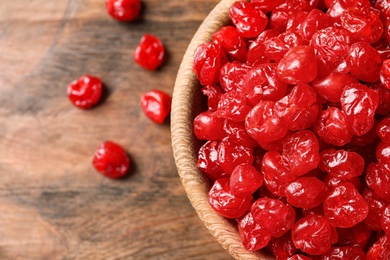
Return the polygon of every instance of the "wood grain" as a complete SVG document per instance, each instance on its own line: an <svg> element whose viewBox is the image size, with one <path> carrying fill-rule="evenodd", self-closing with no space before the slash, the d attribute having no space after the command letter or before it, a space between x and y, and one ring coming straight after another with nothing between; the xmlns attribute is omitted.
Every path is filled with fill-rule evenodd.
<svg viewBox="0 0 390 260"><path fill-rule="evenodd" d="M169 124L157 125L150 122L144 115L139 106L139 99L143 92L156 88L172 93L175 77L182 57L192 36L211 9L217 4L218 0L203 0L197 1L175 0L168 1L144 0L141 18L131 23L118 23L107 15L103 0L33 1L15 0L0 2L0 216L0 259L231 259L203 225L188 201L179 179L172 155ZM96 147L103 141L108 139L121 143L129 153L133 162L131 176L121 180L111 180L95 172L90 162ZM105 99L95 108L85 112L72 106L66 97L66 85L74 79L87 73L102 77L105 88ZM164 65L160 70L153 72L145 71L133 62L133 52L143 33L151 33L160 37L167 49L168 56Z"/></svg>

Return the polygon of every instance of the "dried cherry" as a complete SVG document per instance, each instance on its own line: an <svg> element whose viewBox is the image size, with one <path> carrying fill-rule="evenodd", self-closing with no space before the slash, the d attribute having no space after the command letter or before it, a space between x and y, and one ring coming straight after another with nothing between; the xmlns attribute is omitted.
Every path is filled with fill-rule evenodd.
<svg viewBox="0 0 390 260"><path fill-rule="evenodd" d="M295 219L295 212L293 208L289 205L285 204L279 200L275 199L267 198L261 198L256 200L251 207L251 212L255 221L261 224L265 231L275 237L279 237L289 231L294 223Z"/></svg>
<svg viewBox="0 0 390 260"><path fill-rule="evenodd" d="M323 205L324 209L324 213L327 218L332 225L337 227L346 228L351 227L362 221L367 217L368 211L368 206L366 202L360 194L356 189L352 183L346 182L340 184L333 189L329 195L325 200Z"/></svg>
<svg viewBox="0 0 390 260"><path fill-rule="evenodd" d="M95 152L92 162L95 169L102 174L110 178L120 178L124 176L128 173L130 165L130 159L123 147L116 143L112 141L105 141L100 145Z"/></svg>
<svg viewBox="0 0 390 260"><path fill-rule="evenodd" d="M239 220L238 225L238 229L240 238L245 248L250 251L253 251L261 249L268 245L269 240L271 239L271 235L265 231L264 227L260 225L255 221L251 212L248 212L244 217Z"/></svg>
<svg viewBox="0 0 390 260"><path fill-rule="evenodd" d="M147 117L154 122L160 124L164 123L164 122L169 115L170 114L171 106L172 99L170 95L165 92L161 90L154 89L145 93L141 96L140 101L141 107Z"/></svg>
<svg viewBox="0 0 390 260"><path fill-rule="evenodd" d="M220 178L215 181L212 187L209 192L209 202L213 209L221 215L225 217L234 219L239 218L245 214L250 208L252 204L252 195L244 196L237 196L233 195L230 189L229 182L229 178Z"/></svg>
<svg viewBox="0 0 390 260"><path fill-rule="evenodd" d="M148 70L155 70L163 64L165 53L165 48L160 39L154 35L148 34L144 34L135 50L134 54L134 58L135 62L139 64L142 67Z"/></svg>
<svg viewBox="0 0 390 260"><path fill-rule="evenodd" d="M292 239L296 247L302 251L309 254L314 255L320 255L326 253L331 247L331 245L337 242L337 234L336 230L329 222L324 216L320 215L313 214L301 218L293 225L292 230ZM311 234L317 234L314 236Z"/></svg>
<svg viewBox="0 0 390 260"><path fill-rule="evenodd" d="M75 106L82 109L87 109L97 104L101 97L102 93L102 82L100 78L93 76L89 75L85 75L70 83L67 87L67 94L69 99L72 103Z"/></svg>
<svg viewBox="0 0 390 260"><path fill-rule="evenodd" d="M139 15L142 7L142 4L141 0L107 0L105 1L106 5L106 8L109 15L113 18L119 21L126 22L135 20Z"/></svg>

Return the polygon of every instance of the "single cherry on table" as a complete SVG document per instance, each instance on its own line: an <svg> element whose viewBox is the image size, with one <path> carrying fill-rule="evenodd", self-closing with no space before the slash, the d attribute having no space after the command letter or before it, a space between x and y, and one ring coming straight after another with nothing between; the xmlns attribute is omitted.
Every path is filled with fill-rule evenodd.
<svg viewBox="0 0 390 260"><path fill-rule="evenodd" d="M134 55L134 61L142 67L148 70L155 70L163 64L165 53L165 48L163 44L159 38L153 35L149 34L144 34L141 39L135 50Z"/></svg>
<svg viewBox="0 0 390 260"><path fill-rule="evenodd" d="M108 140L99 145L99 146L95 152L92 163L95 169L99 172L107 177L112 178L120 178L124 176L128 173L130 165L130 159L123 147L116 143Z"/></svg>
<svg viewBox="0 0 390 260"><path fill-rule="evenodd" d="M139 15L142 7L142 3L141 0L106 0L106 8L109 15L113 18L119 21L123 22L127 22L135 20Z"/></svg>
<svg viewBox="0 0 390 260"><path fill-rule="evenodd" d="M102 93L102 82L100 78L93 76L89 75L85 75L75 80L68 85L67 90L68 97L73 104L75 106L82 109L88 109L97 104L101 97Z"/></svg>

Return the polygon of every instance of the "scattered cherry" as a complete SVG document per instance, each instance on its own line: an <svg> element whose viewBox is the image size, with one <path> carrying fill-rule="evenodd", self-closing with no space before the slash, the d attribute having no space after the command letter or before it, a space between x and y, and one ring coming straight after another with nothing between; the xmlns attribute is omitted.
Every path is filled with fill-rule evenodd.
<svg viewBox="0 0 390 260"><path fill-rule="evenodd" d="M150 34L144 34L135 50L134 57L135 62L139 64L142 67L148 70L155 70L163 64L165 54L165 50L164 46L158 37Z"/></svg>
<svg viewBox="0 0 390 260"><path fill-rule="evenodd" d="M70 100L76 107L83 109L87 109L97 104L101 97L102 93L102 81L98 78L94 76L89 75L85 75L70 83L67 88L67 93Z"/></svg>
<svg viewBox="0 0 390 260"><path fill-rule="evenodd" d="M124 149L119 145L111 141L105 141L99 146L94 155L92 163L95 169L102 174L110 178L119 178L124 176L128 173L130 165L130 161L129 157Z"/></svg>
<svg viewBox="0 0 390 260"><path fill-rule="evenodd" d="M141 0L106 0L106 8L108 13L115 19L119 21L126 22L135 20L138 17L141 10L142 4Z"/></svg>
<svg viewBox="0 0 390 260"><path fill-rule="evenodd" d="M170 113L171 105L171 96L164 92L160 90L151 90L151 91L144 93L141 97L140 101L142 109L147 117L154 122L160 124L164 123L164 122Z"/></svg>

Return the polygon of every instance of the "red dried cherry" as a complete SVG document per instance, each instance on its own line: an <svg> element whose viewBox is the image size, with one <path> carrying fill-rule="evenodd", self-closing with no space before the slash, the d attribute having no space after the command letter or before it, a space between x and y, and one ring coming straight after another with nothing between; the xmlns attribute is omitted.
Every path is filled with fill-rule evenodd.
<svg viewBox="0 0 390 260"><path fill-rule="evenodd" d="M348 120L352 130L353 134L360 136L368 132L372 127L374 123L374 119L375 111L377 107L379 102L379 98L378 93L370 89L364 85L359 83L353 83L346 86L343 91L341 97L340 101L342 110L345 114Z"/></svg>
<svg viewBox="0 0 390 260"><path fill-rule="evenodd" d="M356 7L351 7L345 10L340 17L341 21L341 26L347 30L351 33L351 37L356 41L363 41L369 43L375 42L380 39L383 32L383 27L382 23L379 18L377 10L370 8L366 8L359 6L354 6Z"/></svg>
<svg viewBox="0 0 390 260"><path fill-rule="evenodd" d="M269 142L277 140L285 136L288 130L283 120L278 116L276 114L274 110L275 103L271 101L262 101L254 107L249 112L246 117L245 124L246 129L249 135L259 143L264 142Z"/></svg>
<svg viewBox="0 0 390 260"><path fill-rule="evenodd" d="M96 77L89 75L85 75L77 79L70 83L67 87L67 93L68 97L73 104L75 106L82 109L87 109L97 104L101 96L102 92L102 83L100 79Z"/></svg>
<svg viewBox="0 0 390 260"><path fill-rule="evenodd" d="M334 107L330 107L327 109L321 111L318 118L316 124L315 122L314 128L316 132L321 138L325 142L333 145L342 146L350 142L353 136L351 128L349 125L348 120L344 112L338 108Z"/></svg>
<svg viewBox="0 0 390 260"><path fill-rule="evenodd" d="M302 45L290 48L288 51L280 61L278 65L278 75L282 81L289 84L308 83L312 81L316 78L317 74L317 58L315 53L313 47L309 46Z"/></svg>
<svg viewBox="0 0 390 260"><path fill-rule="evenodd" d="M360 176L363 172L364 168L364 159L358 154L354 152L350 152L345 150L340 150L328 149L322 151L320 155L321 160L318 167L322 170L330 174L331 176L343 179L350 179L354 177Z"/></svg>
<svg viewBox="0 0 390 260"><path fill-rule="evenodd" d="M241 92L235 91L230 91L221 95L216 112L215 112L218 117L223 118L237 122L243 122L251 108L246 102L245 94Z"/></svg>
<svg viewBox="0 0 390 260"><path fill-rule="evenodd" d="M331 63L338 62L344 58L348 53L350 43L351 45L350 33L344 29L340 29L333 27L329 27L318 31L313 35L311 44L316 51L318 56L322 58Z"/></svg>
<svg viewBox="0 0 390 260"><path fill-rule="evenodd" d="M261 224L266 232L268 232L275 237L279 237L289 231L294 223L295 219L295 212L293 208L289 205L285 204L279 200L275 199L265 198L261 198L255 201L251 207L251 212L255 221Z"/></svg>
<svg viewBox="0 0 390 260"><path fill-rule="evenodd" d="M383 213L383 211L388 204L389 203L382 199L371 189L367 189L362 192L362 196L368 204L369 210L368 214L364 221L366 227L370 229L371 230L378 231L382 230L381 223L381 217Z"/></svg>
<svg viewBox="0 0 390 260"><path fill-rule="evenodd" d="M302 43L302 39L300 35L296 34L297 33L287 31L271 38L264 42L265 49L264 51L264 55L270 59L276 61L278 61L283 58L283 56L287 53L290 48L300 45Z"/></svg>
<svg viewBox="0 0 390 260"><path fill-rule="evenodd" d="M135 20L139 15L141 10L142 4L141 0L106 0L106 9L110 16L119 21L126 22Z"/></svg>
<svg viewBox="0 0 390 260"><path fill-rule="evenodd" d="M162 124L169 115L171 107L171 97L166 93L160 90L152 90L147 92L142 95L140 100L141 106L146 116L154 122L160 124Z"/></svg>
<svg viewBox="0 0 390 260"><path fill-rule="evenodd" d="M312 9L307 15L300 25L298 32L299 32L305 42L310 42L312 38L312 37L316 31L323 29L327 27L327 22L325 14L320 10L318 9Z"/></svg>
<svg viewBox="0 0 390 260"><path fill-rule="evenodd" d="M230 177L230 188L233 195L240 196L244 195L253 194L263 183L263 179L261 173L256 170L252 165L247 163L242 163L244 164L237 165L234 169Z"/></svg>
<svg viewBox="0 0 390 260"><path fill-rule="evenodd" d="M208 201L212 208L221 215L225 217L234 219L239 218L245 214L250 208L252 204L252 195L244 196L235 196L231 193L229 185L229 178L222 178L215 181L212 187L209 192L209 196Z"/></svg>
<svg viewBox="0 0 390 260"><path fill-rule="evenodd" d="M315 207L321 204L325 199L327 194L325 186L323 182L318 179L314 177L302 177L290 183L287 187L285 191L288 203L295 207L301 208L305 208L307 209Z"/></svg>
<svg viewBox="0 0 390 260"><path fill-rule="evenodd" d="M219 141L208 141L199 149L198 156L197 167L203 172L212 180L216 180L220 178L229 177L229 175L220 168L218 162L218 151Z"/></svg>
<svg viewBox="0 0 390 260"><path fill-rule="evenodd" d="M266 63L254 67L249 70L245 76L244 81L244 91L247 95L247 103L253 107L257 105L261 101L271 101L275 102L282 98L286 94L287 84L281 81L277 75L277 63Z"/></svg>
<svg viewBox="0 0 390 260"><path fill-rule="evenodd" d="M158 37L150 34L145 34L141 39L138 45L135 50L134 57L135 62L144 68L148 70L155 70L162 65L164 58L165 54L165 50L164 46Z"/></svg>
<svg viewBox="0 0 390 260"><path fill-rule="evenodd" d="M270 19L270 28L278 31L282 32L286 30L287 23L291 16L299 11L308 12L313 9L314 6L316 6L316 1L298 0L288 0L278 6L272 11Z"/></svg>
<svg viewBox="0 0 390 260"><path fill-rule="evenodd" d="M223 129L224 124L225 120L216 116L216 114L210 111L206 111L201 113L194 119L193 126L196 137L200 140L219 140L223 139L226 135L226 133Z"/></svg>
<svg viewBox="0 0 390 260"><path fill-rule="evenodd" d="M339 102L343 90L345 86L349 84L355 82L359 82L349 74L333 72L328 75L324 77L320 78L316 78L312 83L312 87L316 92L320 96L330 102Z"/></svg>
<svg viewBox="0 0 390 260"><path fill-rule="evenodd" d="M225 120L224 122L223 129L227 135L235 139L244 146L250 147L254 147L258 146L258 144L254 139L250 137L245 129L245 123L243 122L236 122L229 120ZM215 128L214 131L218 132Z"/></svg>
<svg viewBox="0 0 390 260"><path fill-rule="evenodd" d="M359 7L370 8L370 2L367 0L332 0L331 3L326 4L329 6L329 7L326 13L330 25L339 26L341 26L341 17L344 12L348 9L352 7L358 6Z"/></svg>
<svg viewBox="0 0 390 260"><path fill-rule="evenodd" d="M220 45L225 52L231 59L240 61L245 62L247 52L246 43L243 37L240 36L238 32L236 27L232 26L224 26L212 35L212 41Z"/></svg>
<svg viewBox="0 0 390 260"><path fill-rule="evenodd" d="M292 241L291 236L291 231L287 231L283 236L279 237L272 237L267 247L273 254L276 258L277 259L285 259L290 256L291 256L297 252L297 249Z"/></svg>
<svg viewBox="0 0 390 260"><path fill-rule="evenodd" d="M320 160L319 149L319 145L318 140L314 133L308 130L302 130L287 136L283 140L283 151L282 155L284 160L288 163L288 167L292 175L296 176L300 176L316 168Z"/></svg>
<svg viewBox="0 0 390 260"><path fill-rule="evenodd" d="M299 84L293 88L289 94L275 103L275 112L279 117L283 119L289 130L293 131L302 130L306 129L312 126L315 122L317 118L320 108L317 102L316 92L307 84Z"/></svg>
<svg viewBox="0 0 390 260"><path fill-rule="evenodd" d="M311 45L316 52L317 56L318 68L318 72L322 75L326 75L332 72L345 72L346 68L346 63L345 59L348 53L349 47L351 43L349 32L344 29L340 29L333 27L329 27L318 31L312 36Z"/></svg>
<svg viewBox="0 0 390 260"><path fill-rule="evenodd" d="M238 225L238 229L240 238L244 246L247 250L252 251L258 250L264 248L268 243L271 238L271 235L265 231L264 227L256 222L253 217L251 212L248 212L243 218L239 220Z"/></svg>
<svg viewBox="0 0 390 260"><path fill-rule="evenodd" d="M329 195L325 200L323 204L324 210L325 215L329 221L333 226L345 228L351 227L365 219L368 213L368 205L356 189L352 183L344 182L334 188Z"/></svg>
<svg viewBox="0 0 390 260"><path fill-rule="evenodd" d="M230 175L236 166L243 163L247 163L251 164L253 161L253 153L252 155L253 149L250 147L246 147L239 143L233 138L228 136L223 139L219 144L218 149L218 164L226 173Z"/></svg>
<svg viewBox="0 0 390 260"><path fill-rule="evenodd" d="M377 145L376 154L376 156L379 163L390 165L390 144L382 141Z"/></svg>
<svg viewBox="0 0 390 260"><path fill-rule="evenodd" d="M390 243L388 240L387 235L380 237L369 249L366 256L366 260L377 260L390 259Z"/></svg>
<svg viewBox="0 0 390 260"><path fill-rule="evenodd" d="M225 53L218 44L214 43L203 43L197 47L194 53L194 62L193 69L196 74L198 79L203 86L214 85L219 81L219 71L222 65L224 65L228 60Z"/></svg>
<svg viewBox="0 0 390 260"><path fill-rule="evenodd" d="M319 255L323 254L328 251L331 247L331 245L337 242L337 233L335 229L324 216L315 214L303 217L294 224L292 228L292 239L296 247L302 251L309 254L315 255ZM317 234L314 237L313 234Z"/></svg>
<svg viewBox="0 0 390 260"><path fill-rule="evenodd" d="M377 50L369 44L365 42L357 42L350 45L349 53L346 59L348 67L350 72L356 79L367 82L373 82L378 81L381 67L381 58Z"/></svg>
<svg viewBox="0 0 390 260"><path fill-rule="evenodd" d="M285 190L288 185L293 181L297 179L297 177L291 174L288 163L285 158L283 158L281 154L276 151L271 150L264 155L262 165L262 173L264 178L264 182L269 190L274 194L278 196L285 196Z"/></svg>
<svg viewBox="0 0 390 260"><path fill-rule="evenodd" d="M128 172L130 165L130 160L125 150L119 145L111 141L105 141L99 146L94 155L92 163L95 169L102 174L110 178L119 178L124 176Z"/></svg>
<svg viewBox="0 0 390 260"><path fill-rule="evenodd" d="M245 76L249 70L251 68L245 64L238 61L234 61L231 63L229 62L222 66L220 70L220 77L219 81L222 88L225 92L233 91L237 91L242 92L242 91L244 87L244 80Z"/></svg>
<svg viewBox="0 0 390 260"><path fill-rule="evenodd" d="M233 3L229 10L229 14L230 18L237 29L239 34L244 37L249 38L257 37L265 28L268 22L267 16L260 10L256 10L254 6L250 3L245 1L240 1Z"/></svg>
<svg viewBox="0 0 390 260"><path fill-rule="evenodd" d="M264 30L255 40L251 42L248 48L246 64L254 66L255 65L259 65L264 63L268 63L270 60L265 55L265 42L274 37L280 34L278 32L274 30Z"/></svg>

